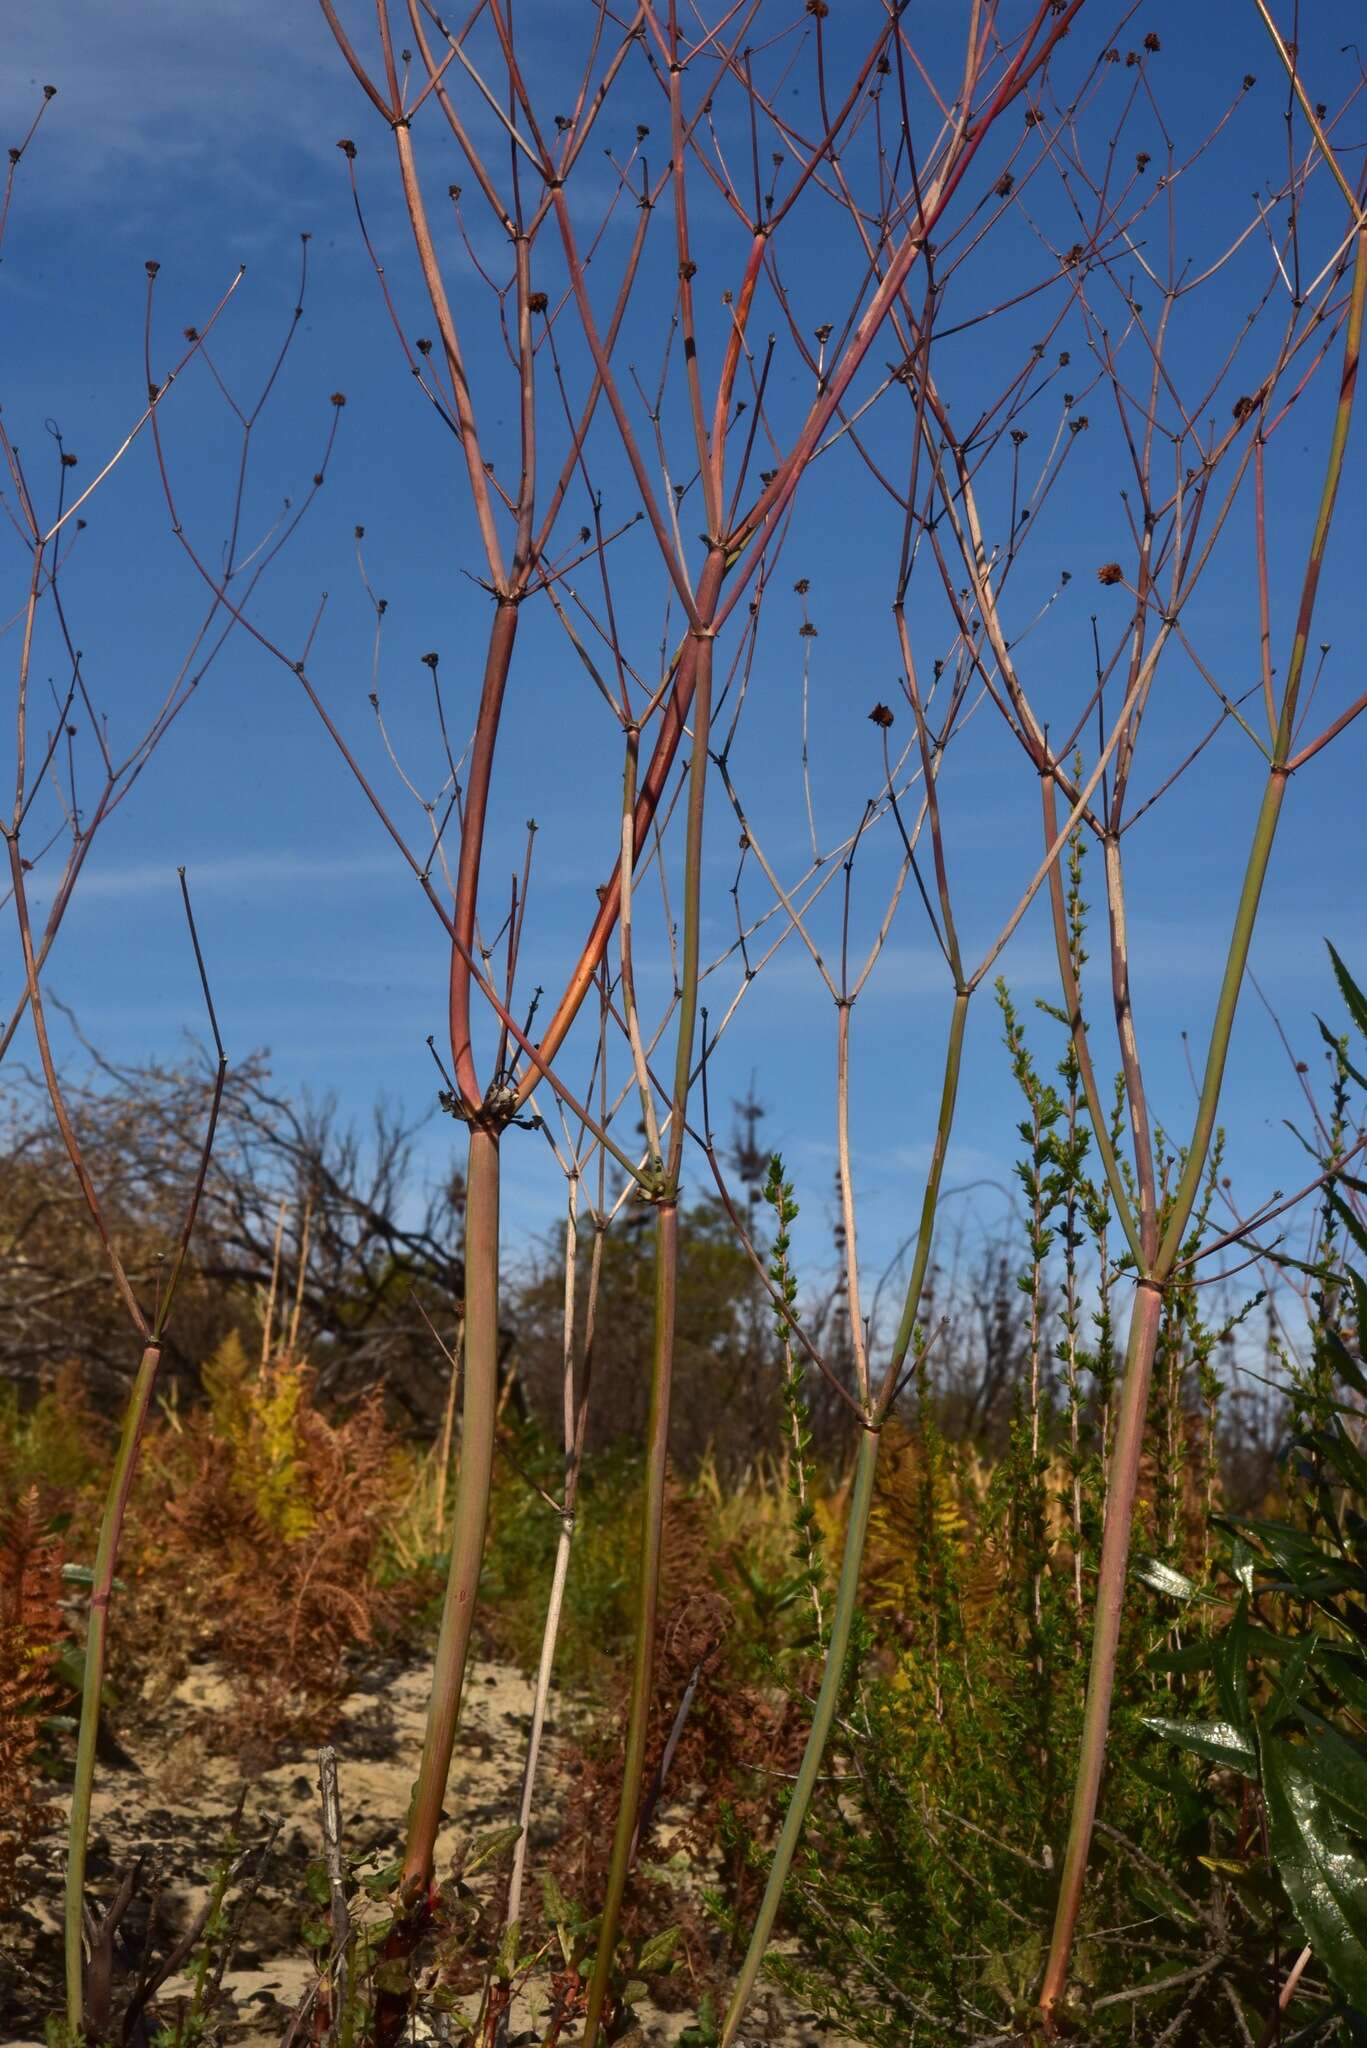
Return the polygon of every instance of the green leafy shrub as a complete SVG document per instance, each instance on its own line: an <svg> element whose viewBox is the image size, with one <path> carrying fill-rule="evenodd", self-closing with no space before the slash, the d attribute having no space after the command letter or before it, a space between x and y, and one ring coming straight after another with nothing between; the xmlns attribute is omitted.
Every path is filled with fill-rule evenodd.
<svg viewBox="0 0 1367 2048"><path fill-rule="evenodd" d="M1287 1447L1283 1517L1217 1517L1231 1544L1220 1566L1234 1611L1218 1637L1186 1654L1185 1667L1209 1671L1214 1712L1192 1720L1155 1715L1149 1727L1200 1761L1206 1798L1238 1850L1225 1866L1267 1942L1273 1941L1292 1915L1308 1952L1293 2003L1295 2014L1324 2017L1326 1994L1339 2005L1347 2038L1360 2039L1367 2026L1367 1569L1367 1461L1362 1446L1367 1387L1362 1340L1367 1324L1367 1230L1352 1198L1367 1195L1367 1182L1348 1173L1340 1159L1347 1082L1364 1080L1349 1059L1349 1043L1322 1027L1335 1061L1335 1091L1319 1256L1309 1271L1317 1292L1310 1367L1293 1385L1293 1426ZM1367 1001L1331 947L1336 976L1354 1024L1367 1039ZM1200 1589L1187 1581L1174 1589L1190 1603Z"/></svg>

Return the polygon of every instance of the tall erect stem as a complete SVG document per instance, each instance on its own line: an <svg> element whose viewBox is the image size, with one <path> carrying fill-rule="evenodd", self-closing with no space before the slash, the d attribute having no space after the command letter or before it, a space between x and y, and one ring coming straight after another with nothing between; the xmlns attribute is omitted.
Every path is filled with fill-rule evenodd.
<svg viewBox="0 0 1367 2048"><path fill-rule="evenodd" d="M681 992L668 1158L657 1207L656 1276L646 1474L632 1679L619 1806L581 2048L595 2048L610 1983L617 1931L636 1835L654 1672L654 1650L659 1593L678 1278L678 1194L699 986L702 847L712 701L713 641L709 629L695 628L697 656L685 863Z"/></svg>
<svg viewBox="0 0 1367 2048"><path fill-rule="evenodd" d="M678 1225L677 1203L666 1201L657 1206L654 1325L640 1567L637 1593L634 1652L621 1792L581 2048L593 2048L599 2037L604 2005L608 1995L617 1930L629 1872L638 1813L654 1673L654 1649L657 1624L676 1306Z"/></svg>
<svg viewBox="0 0 1367 2048"><path fill-rule="evenodd" d="M871 1511L881 1429L897 1391L906 1354L912 1342L928 1269L944 1167L955 1112L970 995L963 986L956 990L947 1045L936 1136L925 1186L913 1263L893 1351L872 1414L862 1430L823 1678L813 1710L811 1728L750 1940L725 2019L719 2048L731 2048L758 1980L834 1722L857 1603L860 1571ZM957 937L952 948L958 961Z"/></svg>
<svg viewBox="0 0 1367 2048"><path fill-rule="evenodd" d="M1198 1108L1182 1174L1156 1254L1141 1275L1131 1319L1115 1446L1111 1463L1088 1688L1070 1824L1051 1947L1039 1998L1046 2019L1056 2009L1065 1992L1094 1828L1105 1756L1145 1417L1164 1288L1178 1256L1192 1214L1211 1143L1240 991L1287 785L1300 688L1315 602L1341 477L1356 390L1367 287L1367 229L1359 229L1346 330L1343 367L1322 492L1308 558L1271 763L1249 853L1210 1036Z"/></svg>
<svg viewBox="0 0 1367 2048"><path fill-rule="evenodd" d="M796 1778L748 1949L735 1986L722 2030L720 2048L731 2048L749 2003L772 1935L784 1886L795 1855L839 1701L857 1602L860 1571L872 1504L879 1445L879 1431L868 1426L862 1430L843 1555L821 1685L813 1710L811 1731Z"/></svg>
<svg viewBox="0 0 1367 2048"><path fill-rule="evenodd" d="M499 1325L499 1219L500 1145L497 1130L474 1123L469 1136L466 1223L466 1298L460 1483L452 1528L452 1552L435 1661L422 1760L410 1816L400 1887L402 1902L410 1913L424 1904L432 1882L435 1849L460 1707L486 1531L495 1435Z"/></svg>
<svg viewBox="0 0 1367 2048"><path fill-rule="evenodd" d="M464 811L457 876L454 922L457 943L452 947L450 975L450 1038L456 1079L469 1108L478 1107L480 1092L473 1062L470 1008L470 958L474 948L479 882L495 747L517 631L520 606L512 600L499 602L490 635Z"/></svg>

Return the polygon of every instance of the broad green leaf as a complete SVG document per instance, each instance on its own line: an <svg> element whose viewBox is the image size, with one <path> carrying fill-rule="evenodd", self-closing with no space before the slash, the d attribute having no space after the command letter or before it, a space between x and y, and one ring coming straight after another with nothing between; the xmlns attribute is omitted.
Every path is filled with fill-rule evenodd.
<svg viewBox="0 0 1367 2048"><path fill-rule="evenodd" d="M1328 1723L1302 1709L1302 1717L1311 1728L1311 1739L1296 1745L1295 1754L1299 1766L1321 1795L1342 1819L1356 1831L1367 1836L1367 1755Z"/></svg>
<svg viewBox="0 0 1367 2048"><path fill-rule="evenodd" d="M1305 1766L1301 1748L1274 1736L1262 1745L1262 1779L1271 1848L1286 1891L1310 1946L1339 1989L1357 2008L1367 2008L1367 1864L1335 1818Z"/></svg>
<svg viewBox="0 0 1367 2048"><path fill-rule="evenodd" d="M1142 1724L1161 1737L1222 1767L1235 1769L1247 1776L1257 1776L1257 1752L1252 1736L1234 1723L1226 1721L1205 1722L1172 1720L1162 1717L1145 1717Z"/></svg>

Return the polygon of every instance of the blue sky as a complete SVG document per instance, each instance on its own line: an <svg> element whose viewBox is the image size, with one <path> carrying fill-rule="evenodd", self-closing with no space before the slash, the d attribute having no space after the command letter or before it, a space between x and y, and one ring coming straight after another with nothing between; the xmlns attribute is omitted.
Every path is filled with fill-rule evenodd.
<svg viewBox="0 0 1367 2048"><path fill-rule="evenodd" d="M301 232L311 234L306 312L253 447L244 531L260 534L308 486L339 389L348 400L326 486L254 601L254 618L295 648L326 591L309 673L417 844L423 823L378 746L370 713L372 620L356 570L353 529L364 524L371 586L389 600L378 687L397 753L424 790L441 781L423 651L440 649L453 726L473 705L485 616L462 473L402 362L356 228L337 137L356 137L367 221L411 337L429 332L386 143L314 9L232 0L202 12L169 0L137 0L115 14L91 0L56 0L7 24L0 107L7 138L20 135L45 81L60 88L20 178L0 276L5 421L35 469L52 419L87 482L138 416L147 258L158 260L155 360L163 370L245 261L214 355L236 390L260 379L290 321ZM170 1056L201 1021L174 873L187 866L230 1056L267 1045L281 1082L335 1095L360 1116L381 1090L418 1114L433 1098L428 1032L443 1040L447 962L440 931L287 671L241 634L232 639L92 855L47 978L113 1057ZM732 765L758 837L789 879L806 860L799 750L804 656L810 664L813 794L824 848L850 831L883 771L871 704L894 703L907 736L889 608L900 526L846 445L812 472L777 574ZM583 932L615 840L620 748L545 609L526 626L496 772L486 915L497 925L529 815L540 826L523 979L553 988ZM1131 836L1133 987L1157 1116L1180 1136L1193 1107L1182 1036L1207 1026L1260 783L1258 755L1230 729ZM872 1275L912 1227L932 1131L948 993L943 967L910 889L856 1016L853 1118L862 1241ZM173 542L145 436L94 501L64 586L93 699L130 735L181 657L204 592ZM1260 79L1180 197L1180 232L1198 270L1242 225L1282 168L1284 95L1252 9L1149 2L1120 34L1124 47L1159 34L1149 71L1180 152L1234 99L1246 70ZM1252 964L1304 1057L1315 1058L1314 1010L1335 1012L1322 938L1367 961L1358 873L1366 718L1292 787ZM1125 454L1113 413L1096 390L1084 402L1093 424L1004 598L1013 638L1047 605L1020 663L1043 716L1063 720L1091 686L1093 613L1104 637L1122 629L1126 598L1096 584L1099 564L1133 559L1121 500ZM752 1079L804 1203L807 1264L829 1257L835 1010L793 939L754 983L717 1057L712 1086L718 1123ZM1026 760L983 705L947 758L941 785L966 952L982 951L1038 856L1038 798ZM1241 1012L1225 1098L1232 1174L1245 1207L1304 1174L1282 1120L1301 1106L1270 1020L1250 991ZM1017 1113L990 988L978 998L949 1178L989 1220L1004 1205ZM1336 358L1270 451L1275 661L1284 663L1322 458ZM229 417L199 365L163 408L167 445L187 523L208 546L222 529L238 452ZM1247 492L1185 619L1204 664L1236 695L1256 679L1257 625ZM1317 701L1325 719L1359 692L1365 477L1359 421L1314 637L1332 645ZM1269 277L1268 241L1255 235L1222 279L1174 317L1173 365L1197 389ZM945 390L959 418L1003 384L1068 287L1061 283L1001 321L967 329L945 356ZM1213 700L1180 653L1161 670L1136 786L1154 788L1209 720ZM784 251L785 277L814 327L857 271L848 233L822 208ZM454 295L497 449L512 435L506 367L469 257L448 237ZM1039 242L1008 223L956 286L963 318L1042 275ZM658 658L664 592L657 559L633 535L621 548L622 629L642 669ZM513 1136L504 1204L510 1244L545 1226L559 1198L540 1140ZM1352 5L1324 0L1304 41L1305 74L1332 104L1353 87ZM706 954L728 945L737 826L714 780L706 870ZM534 89L553 107L578 12L546 1L527 7ZM1047 925L1031 913L1001 963L1022 1001L1056 994ZM656 374L672 251L664 218L629 344ZM897 852L881 827L858 867L852 926L868 944ZM707 281L738 281L736 228L704 194L693 227ZM1077 320L1050 342L1075 354L1024 422L1041 453L1058 428L1062 384L1088 378ZM919 566L908 613L925 665L945 641L945 608L929 561ZM1343 229L1343 208L1321 174L1307 216L1307 267L1319 269ZM643 891L641 993L648 1012L664 988L656 914ZM624 154L639 113L664 126L645 82L630 85L606 132ZM863 46L877 7L833 9L832 64ZM928 53L948 66L955 8L920 9ZM1086 8L1068 59L1077 63L1105 43L1113 17ZM434 128L416 134L433 190L458 174ZM883 406L875 446L905 465L907 417ZM1066 207L1038 181L1030 208L1065 243ZM440 1172L460 1134L434 1120L423 1155ZM620 463L603 453L605 511L630 503ZM603 240L602 267L614 275L634 223L619 219ZM22 601L23 559L8 545L5 617ZM771 399L780 426L807 402L799 379ZM611 188L606 171L588 167L585 220ZM708 988L714 1015L736 986L731 965ZM1361 168L1352 111L1343 131L1350 176ZM1000 466L982 484L994 519L1003 503ZM800 639L799 576L818 637ZM758 912L766 894L751 864L744 899ZM586 1054L572 1045L566 1079L579 1086Z"/></svg>

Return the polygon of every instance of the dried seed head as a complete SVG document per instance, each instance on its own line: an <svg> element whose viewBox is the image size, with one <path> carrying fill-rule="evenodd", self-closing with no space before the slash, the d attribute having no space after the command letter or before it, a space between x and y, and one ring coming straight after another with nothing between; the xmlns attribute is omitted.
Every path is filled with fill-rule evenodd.
<svg viewBox="0 0 1367 2048"><path fill-rule="evenodd" d="M354 529L354 536L358 541L364 538L365 534L365 529L363 525L357 524Z"/></svg>
<svg viewBox="0 0 1367 2048"><path fill-rule="evenodd" d="M689 259L680 263L678 273L681 280L689 282L697 273L697 263Z"/></svg>
<svg viewBox="0 0 1367 2048"><path fill-rule="evenodd" d="M349 161L355 159L357 153L355 142L348 138L338 139L337 147Z"/></svg>
<svg viewBox="0 0 1367 2048"><path fill-rule="evenodd" d="M1104 586L1113 586L1123 583L1123 571L1119 562L1109 562L1098 568L1097 575L1098 582Z"/></svg>
<svg viewBox="0 0 1367 2048"><path fill-rule="evenodd" d="M804 577L799 579L795 582L793 588L796 595L806 595L810 588L810 580Z"/></svg>
<svg viewBox="0 0 1367 2048"><path fill-rule="evenodd" d="M160 266L159 261L149 259L145 263L145 269L149 278L155 278L159 272Z"/></svg>
<svg viewBox="0 0 1367 2048"><path fill-rule="evenodd" d="M544 313L548 306L548 295L543 291L534 291L529 296L528 303L530 311L536 313Z"/></svg>
<svg viewBox="0 0 1367 2048"><path fill-rule="evenodd" d="M887 705L879 700L868 715L870 721L883 730L890 728L894 722L894 714Z"/></svg>
<svg viewBox="0 0 1367 2048"><path fill-rule="evenodd" d="M993 188L995 195L1004 198L1009 195L1014 186L1014 175L1009 171L1005 171L998 180Z"/></svg>
<svg viewBox="0 0 1367 2048"><path fill-rule="evenodd" d="M435 674L439 664L439 657L436 651L429 651L421 657L422 664L428 666Z"/></svg>
<svg viewBox="0 0 1367 2048"><path fill-rule="evenodd" d="M346 405L346 395L339 391L331 393L330 401L333 406L340 409Z"/></svg>
<svg viewBox="0 0 1367 2048"><path fill-rule="evenodd" d="M431 354L433 343L429 337L419 337L416 341L416 347L420 354L425 357Z"/></svg>
<svg viewBox="0 0 1367 2048"><path fill-rule="evenodd" d="M1147 52L1156 53L1160 51L1161 47L1160 39L1156 33L1151 31L1144 36L1144 48Z"/></svg>

